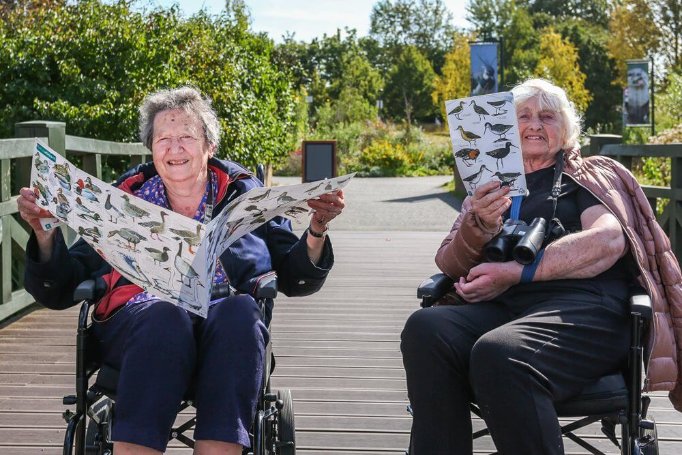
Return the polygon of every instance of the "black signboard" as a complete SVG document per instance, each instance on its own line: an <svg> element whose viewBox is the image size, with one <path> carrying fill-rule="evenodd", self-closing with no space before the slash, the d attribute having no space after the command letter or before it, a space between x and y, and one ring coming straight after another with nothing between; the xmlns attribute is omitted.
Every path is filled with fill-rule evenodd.
<svg viewBox="0 0 682 455"><path fill-rule="evenodd" d="M320 180L337 176L336 159L336 141L304 141L302 149L302 182L308 182Z"/></svg>

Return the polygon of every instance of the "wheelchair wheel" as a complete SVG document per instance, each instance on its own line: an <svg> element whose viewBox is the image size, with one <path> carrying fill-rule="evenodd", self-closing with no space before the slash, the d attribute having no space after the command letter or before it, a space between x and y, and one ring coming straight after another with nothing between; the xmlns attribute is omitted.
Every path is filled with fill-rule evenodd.
<svg viewBox="0 0 682 455"><path fill-rule="evenodd" d="M637 440L637 447L641 455L659 455L657 431L655 422L652 418L651 421L653 424L652 428L649 428L641 430L641 436Z"/></svg>
<svg viewBox="0 0 682 455"><path fill-rule="evenodd" d="M283 402L282 409L279 410L277 423L278 429L278 455L295 455L296 451L295 436L295 424L294 417L293 402L290 390L286 389L277 391L277 398Z"/></svg>

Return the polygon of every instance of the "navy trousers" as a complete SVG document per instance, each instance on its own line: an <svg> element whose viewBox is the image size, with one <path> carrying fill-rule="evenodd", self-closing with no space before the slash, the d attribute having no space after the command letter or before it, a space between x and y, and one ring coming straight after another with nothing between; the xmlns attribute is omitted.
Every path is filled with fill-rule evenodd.
<svg viewBox="0 0 682 455"><path fill-rule="evenodd" d="M414 413L412 432L414 455L472 455L472 428L469 403L474 401L479 405L498 452L503 455L559 455L564 453L562 438L554 403L578 394L585 385L622 367L628 351L630 339L627 304L628 290L624 282L582 282L577 279L515 286L496 301L452 306L439 306L418 310L409 317L401 336L401 347L407 380L408 394Z"/></svg>
<svg viewBox="0 0 682 455"><path fill-rule="evenodd" d="M194 436L196 440L216 440L250 446L249 431L255 412L263 375L265 349L270 335L261 320L258 306L252 297L241 295L227 298L211 307L205 320L192 315L171 303L157 300L124 306L108 319L94 324L94 332L101 344L103 362L120 370L112 439L141 445L165 452L170 431L182 400L193 384L197 421Z"/></svg>

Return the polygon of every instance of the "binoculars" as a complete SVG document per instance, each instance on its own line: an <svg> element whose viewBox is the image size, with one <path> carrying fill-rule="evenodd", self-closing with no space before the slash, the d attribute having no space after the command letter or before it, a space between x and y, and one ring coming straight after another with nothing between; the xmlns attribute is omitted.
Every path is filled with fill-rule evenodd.
<svg viewBox="0 0 682 455"><path fill-rule="evenodd" d="M507 219L504 224L500 233L498 234L484 246L484 256L488 262L505 262L514 259L519 263L525 265L532 263L535 259L538 252L542 247L545 237L547 223L545 219L537 217L528 226L524 221Z"/></svg>

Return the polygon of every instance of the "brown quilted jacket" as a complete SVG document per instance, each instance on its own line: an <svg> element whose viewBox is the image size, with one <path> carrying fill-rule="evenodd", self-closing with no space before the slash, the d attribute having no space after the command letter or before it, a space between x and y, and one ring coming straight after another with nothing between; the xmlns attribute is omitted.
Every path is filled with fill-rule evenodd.
<svg viewBox="0 0 682 455"><path fill-rule="evenodd" d="M647 391L667 390L675 408L682 413L682 360L682 338L682 275L678 262L671 249L670 241L657 222L651 207L639 184L631 173L619 163L606 157L596 156L583 159L577 149L565 154L564 172L598 198L619 220L630 245L630 250L638 265L640 271L639 282L651 296L654 314L652 329L648 335L647 344L647 376L645 387ZM471 204L467 197L451 231L442 243L436 255L436 262L439 268L450 277L457 278L466 274L469 269L482 261L482 246L494 236L480 227L470 212Z"/></svg>

